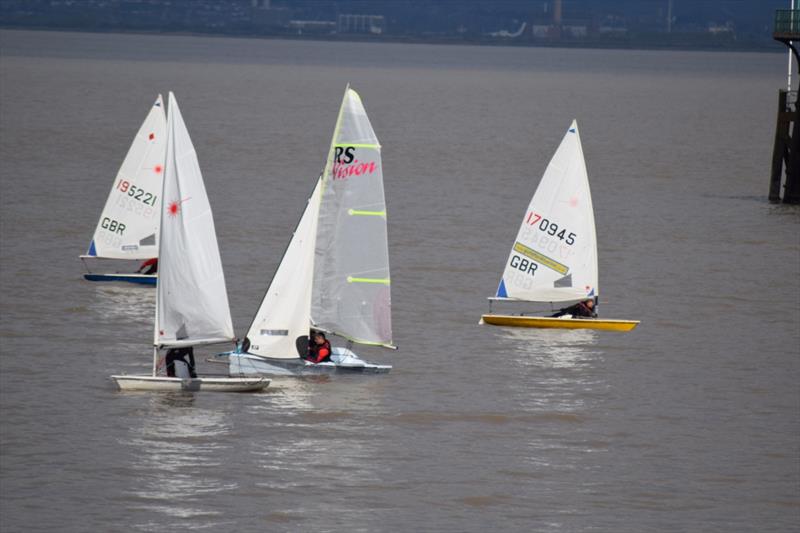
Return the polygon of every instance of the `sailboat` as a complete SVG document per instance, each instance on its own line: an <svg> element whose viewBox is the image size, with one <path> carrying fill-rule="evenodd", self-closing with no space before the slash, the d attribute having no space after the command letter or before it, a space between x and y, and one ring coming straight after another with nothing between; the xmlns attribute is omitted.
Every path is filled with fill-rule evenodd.
<svg viewBox="0 0 800 533"><path fill-rule="evenodd" d="M121 390L173 391L198 390L221 391L246 391L261 390L269 384L268 379L247 377L170 377L158 376L159 348L171 349L233 341L234 336L225 283L216 237L213 217L194 148L174 96L170 92L168 113L165 174L160 194L164 199L160 213L160 232L158 249L160 261L159 280L157 284L153 347L153 370L150 376L112 375L112 379Z"/></svg>
<svg viewBox="0 0 800 533"><path fill-rule="evenodd" d="M89 272L83 277L90 281L125 281L134 283L156 285L157 275L137 272L137 268L144 262L154 263L157 257L157 241L161 203L161 188L166 150L166 118L161 95L159 95L137 133L117 174L86 253L80 257ZM117 272L92 272L102 264L118 268ZM144 268L145 273L152 269Z"/></svg>
<svg viewBox="0 0 800 533"><path fill-rule="evenodd" d="M579 318L569 315L559 317L495 314L491 312L492 302L526 302L559 303L561 307L591 299L596 305L599 295L597 249L594 215L587 173L577 122L573 121L547 168L524 216L509 256L495 296L490 298L490 313L482 315L480 323L500 326L628 331L636 327L640 321L592 318Z"/></svg>
<svg viewBox="0 0 800 533"><path fill-rule="evenodd" d="M380 147L359 95L348 86L340 108L325 167L316 184L290 242L243 342L235 351L219 355L228 357L230 373L292 375L314 372L335 371L374 373L388 373L392 366L366 362L350 350L353 343L395 348L392 342L388 245ZM340 337L347 342L347 347L333 347L330 361L315 364L305 360L310 328Z"/></svg>

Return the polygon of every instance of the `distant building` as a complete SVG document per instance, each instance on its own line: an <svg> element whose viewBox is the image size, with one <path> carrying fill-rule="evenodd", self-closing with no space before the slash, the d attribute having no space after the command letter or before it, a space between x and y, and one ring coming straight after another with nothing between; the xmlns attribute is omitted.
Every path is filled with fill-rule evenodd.
<svg viewBox="0 0 800 533"><path fill-rule="evenodd" d="M303 34L313 35L332 34L336 32L336 22L332 21L300 20L290 20L288 23L288 28L298 35L305 35Z"/></svg>
<svg viewBox="0 0 800 533"><path fill-rule="evenodd" d="M339 14L336 29L338 33L363 34L373 34L378 35L385 32L385 18L381 15L342 14Z"/></svg>
<svg viewBox="0 0 800 533"><path fill-rule="evenodd" d="M603 25L597 28L597 32L601 35L613 35L617 36L626 35L628 31L626 27L622 26Z"/></svg>
<svg viewBox="0 0 800 533"><path fill-rule="evenodd" d="M714 35L727 34L732 34L734 31L734 26L732 22L728 21L725 25L721 25L713 23L709 24L708 32Z"/></svg>
<svg viewBox="0 0 800 533"><path fill-rule="evenodd" d="M607 15L597 23L597 32L601 35L610 35L619 36L627 34L628 30L625 21L622 17L618 16Z"/></svg>
<svg viewBox="0 0 800 533"><path fill-rule="evenodd" d="M588 28L587 24L573 23L562 24L562 36L565 37L579 39L587 37L588 33Z"/></svg>
<svg viewBox="0 0 800 533"><path fill-rule="evenodd" d="M582 21L571 21L567 20L560 24L538 22L532 25L531 35L534 41L538 41L548 40L553 41L579 39L585 39L589 33L589 28L588 24Z"/></svg>

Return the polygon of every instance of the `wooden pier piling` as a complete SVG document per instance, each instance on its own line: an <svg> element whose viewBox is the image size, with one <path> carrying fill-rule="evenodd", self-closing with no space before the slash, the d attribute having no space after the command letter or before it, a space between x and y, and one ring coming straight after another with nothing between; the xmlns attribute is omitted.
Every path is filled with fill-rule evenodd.
<svg viewBox="0 0 800 533"><path fill-rule="evenodd" d="M771 203L800 203L800 129L795 129L800 122L800 107L796 104L796 91L794 95L795 102L790 103L788 96L791 94L785 90L779 90L778 106L770 180L769 194L768 198ZM784 180L784 167L785 169L785 183Z"/></svg>
<svg viewBox="0 0 800 533"><path fill-rule="evenodd" d="M775 203L782 203L800 204L800 105L798 105L797 91L780 90L770 178L769 201ZM800 74L800 56L793 42L800 41L800 10L777 10L775 19L774 39L785 44L794 56Z"/></svg>

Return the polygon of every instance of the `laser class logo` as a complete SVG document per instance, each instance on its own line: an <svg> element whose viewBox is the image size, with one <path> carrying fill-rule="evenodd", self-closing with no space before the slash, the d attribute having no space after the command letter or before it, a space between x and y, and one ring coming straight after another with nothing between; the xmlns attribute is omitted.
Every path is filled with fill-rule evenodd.
<svg viewBox="0 0 800 533"><path fill-rule="evenodd" d="M356 146L335 146L334 161L332 171L332 179L337 180L343 180L353 176L357 176L373 174L377 168L375 161L365 162L356 159Z"/></svg>
<svg viewBox="0 0 800 533"><path fill-rule="evenodd" d="M181 212L181 204L191 199L191 197L187 197L187 198L179 201L175 200L170 202L167 207L167 213L169 217L174 218L178 216Z"/></svg>

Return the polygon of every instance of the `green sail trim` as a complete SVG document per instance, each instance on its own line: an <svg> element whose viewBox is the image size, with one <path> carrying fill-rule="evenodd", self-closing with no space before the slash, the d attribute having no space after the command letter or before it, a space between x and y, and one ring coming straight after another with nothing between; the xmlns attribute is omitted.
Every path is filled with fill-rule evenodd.
<svg viewBox="0 0 800 533"><path fill-rule="evenodd" d="M386 217L386 211L373 211L361 210L349 209L348 214L352 216L375 216Z"/></svg>
<svg viewBox="0 0 800 533"><path fill-rule="evenodd" d="M371 148L377 150L381 148L381 144L363 143L337 143L332 146L337 147L344 147L367 148Z"/></svg>
<svg viewBox="0 0 800 533"><path fill-rule="evenodd" d="M366 283L379 284L390 285L390 278L360 278L349 276L347 278L348 283Z"/></svg>

